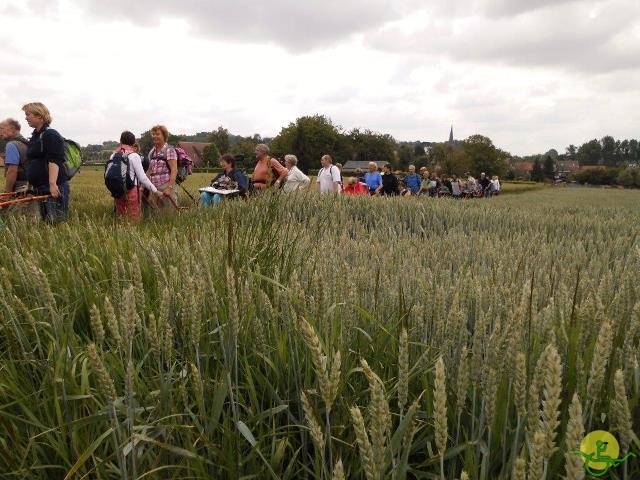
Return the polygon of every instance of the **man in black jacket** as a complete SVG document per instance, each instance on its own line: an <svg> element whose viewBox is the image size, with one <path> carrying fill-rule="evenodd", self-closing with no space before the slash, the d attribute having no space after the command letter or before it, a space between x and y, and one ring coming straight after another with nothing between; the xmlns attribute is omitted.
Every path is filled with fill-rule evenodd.
<svg viewBox="0 0 640 480"><path fill-rule="evenodd" d="M399 183L398 179L392 172L392 166L388 163L383 166L382 185L378 188L377 193L387 196L393 196L398 195L399 191Z"/></svg>
<svg viewBox="0 0 640 480"><path fill-rule="evenodd" d="M483 171L479 180L479 183L481 187L484 196L486 197L490 196L490 181L489 179Z"/></svg>

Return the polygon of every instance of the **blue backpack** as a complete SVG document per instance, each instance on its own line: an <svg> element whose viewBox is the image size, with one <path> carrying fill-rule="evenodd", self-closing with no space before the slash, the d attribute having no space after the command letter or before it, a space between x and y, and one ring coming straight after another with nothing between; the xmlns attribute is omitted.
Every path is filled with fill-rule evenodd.
<svg viewBox="0 0 640 480"><path fill-rule="evenodd" d="M104 177L105 185L111 194L113 198L120 198L127 194L131 189L135 187L135 182L130 175L130 165L128 161L129 154L125 154L122 152L116 152L110 160L106 163Z"/></svg>

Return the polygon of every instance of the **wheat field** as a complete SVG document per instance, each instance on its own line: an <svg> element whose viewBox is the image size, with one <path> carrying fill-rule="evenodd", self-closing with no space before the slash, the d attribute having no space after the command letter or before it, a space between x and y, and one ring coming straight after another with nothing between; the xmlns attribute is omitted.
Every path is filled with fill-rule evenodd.
<svg viewBox="0 0 640 480"><path fill-rule="evenodd" d="M482 479L587 479L581 458L571 455L587 432L602 429L616 434L622 451L640 451L639 428L640 244L638 238L640 191L550 188L484 200L349 198L322 197L314 193L290 196L264 195L249 202L233 201L208 211L192 209L137 225L114 222L109 198L97 172L86 171L72 181L72 220L56 227L24 228L19 218L3 216L0 279L0 478L57 479ZM635 459L610 471L609 478L639 478L640 468ZM186 185L192 191L208 181L208 175L190 178Z"/></svg>

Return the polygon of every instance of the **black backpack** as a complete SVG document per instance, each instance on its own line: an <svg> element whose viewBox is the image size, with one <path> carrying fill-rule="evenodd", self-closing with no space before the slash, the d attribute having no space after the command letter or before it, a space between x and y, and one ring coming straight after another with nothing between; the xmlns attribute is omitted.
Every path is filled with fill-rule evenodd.
<svg viewBox="0 0 640 480"><path fill-rule="evenodd" d="M113 198L120 198L128 193L135 186L135 182L130 175L130 165L128 159L128 154L125 155L123 152L116 152L110 160L106 163L104 177L105 181L105 185L111 194Z"/></svg>

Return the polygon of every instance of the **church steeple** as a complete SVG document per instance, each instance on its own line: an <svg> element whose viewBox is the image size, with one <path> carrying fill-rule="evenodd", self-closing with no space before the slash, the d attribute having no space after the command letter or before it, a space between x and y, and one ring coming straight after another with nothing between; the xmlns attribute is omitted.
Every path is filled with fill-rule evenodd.
<svg viewBox="0 0 640 480"><path fill-rule="evenodd" d="M449 139L449 143L452 144L454 143L454 136L453 131L453 127L451 124L451 127Z"/></svg>

